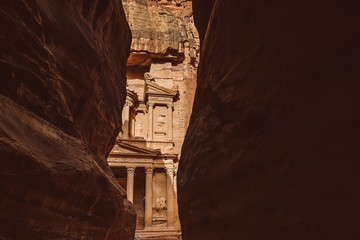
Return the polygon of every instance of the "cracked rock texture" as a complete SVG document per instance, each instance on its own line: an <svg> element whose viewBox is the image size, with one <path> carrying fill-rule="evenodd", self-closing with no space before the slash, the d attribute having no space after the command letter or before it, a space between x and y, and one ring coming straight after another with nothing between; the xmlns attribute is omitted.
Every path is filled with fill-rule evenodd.
<svg viewBox="0 0 360 240"><path fill-rule="evenodd" d="M128 61L128 66L145 66L150 64L153 59L169 61L180 63L186 59L186 53L190 48L190 56L196 61L198 54L199 45L198 40L198 34L193 22L192 7L192 1L171 1L165 0L161 1L143 0L123 0L124 7L128 22L131 28L132 34L131 54Z"/></svg>
<svg viewBox="0 0 360 240"><path fill-rule="evenodd" d="M178 178L178 192L180 216L184 240L213 239L286 240L359 239L360 231L358 218L360 214L360 161L360 117L359 26L360 18L354 1L284 1L265 1L193 0L195 21L202 41L197 88L192 116L182 152Z"/></svg>
<svg viewBox="0 0 360 240"><path fill-rule="evenodd" d="M115 180L105 160L113 145L117 134L121 128L121 112L125 97L125 65L129 53L131 38L121 1L109 0L76 0L57 1L35 0L28 1L6 0L1 3L0 12L0 157L0 239L133 239L135 228L135 212L131 205L125 198L125 192Z"/></svg>

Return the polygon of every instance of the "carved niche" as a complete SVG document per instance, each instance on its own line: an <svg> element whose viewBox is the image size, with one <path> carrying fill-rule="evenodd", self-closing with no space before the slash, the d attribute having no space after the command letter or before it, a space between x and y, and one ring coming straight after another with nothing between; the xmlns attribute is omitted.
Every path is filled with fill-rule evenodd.
<svg viewBox="0 0 360 240"><path fill-rule="evenodd" d="M167 127L167 123L168 119L167 118L167 107L165 106L161 106L157 105L154 110L154 140L166 141Z"/></svg>

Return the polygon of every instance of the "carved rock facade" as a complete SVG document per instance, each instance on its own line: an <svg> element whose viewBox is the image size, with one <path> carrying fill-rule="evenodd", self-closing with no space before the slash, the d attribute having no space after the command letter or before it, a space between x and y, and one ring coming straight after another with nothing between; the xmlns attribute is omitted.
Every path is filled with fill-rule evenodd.
<svg viewBox="0 0 360 240"><path fill-rule="evenodd" d="M125 198L125 191L119 186L104 159L109 153L121 128L121 110L125 100L125 65L130 46L130 31L126 21L121 2L113 0L107 1L22 1L2 1L0 8L0 72L1 76L0 89L0 239L133 239L135 227L135 210Z"/></svg>
<svg viewBox="0 0 360 240"><path fill-rule="evenodd" d="M199 58L199 36L194 24L192 10L192 1L183 1L179 2L173 1L131 0L123 0L125 12L132 32L133 38L131 46L131 53L127 63L128 67L127 75L130 83L131 79L144 79L144 73L150 72L155 83L167 88L178 90L180 95L179 100L175 102L176 108L179 112L180 119L173 122L180 125L173 127L182 133L177 134L178 138L174 139L177 144L179 153L181 147L191 114L196 85L196 75Z"/></svg>
<svg viewBox="0 0 360 240"><path fill-rule="evenodd" d="M120 184L127 188L127 198L134 203L137 214L137 226L136 237L142 239L178 239L181 235L177 208L176 193L176 184L178 159L190 116L195 89L196 72L199 55L199 38L193 22L191 1L151 1L129 0L123 1L125 11L133 36L131 52L127 65L127 103L123 111L123 129L113 150L107 159Z"/></svg>

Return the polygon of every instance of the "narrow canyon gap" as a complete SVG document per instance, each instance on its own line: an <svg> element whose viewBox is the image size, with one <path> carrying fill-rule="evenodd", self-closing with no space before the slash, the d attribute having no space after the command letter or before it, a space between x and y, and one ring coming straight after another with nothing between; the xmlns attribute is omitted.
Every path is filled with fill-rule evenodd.
<svg viewBox="0 0 360 240"><path fill-rule="evenodd" d="M129 58L127 64L127 95L122 117L123 126L115 145L107 159L116 179L127 192L127 199L132 202L137 214L135 238L142 240L177 240L181 238L181 230L177 208L177 172L181 148L189 122L196 85L196 75L199 57L200 43L199 35L194 25L191 0L172 1L164 0L160 1L146 0L122 0L126 17L132 33L132 41Z"/></svg>
<svg viewBox="0 0 360 240"><path fill-rule="evenodd" d="M179 208L184 240L241 239L257 240L270 239L344 239L357 240L360 234L357 220L360 213L359 164L360 154L359 101L359 15L354 1L293 1L193 0L195 21L200 33L202 47L197 91L193 113L180 160L178 188ZM134 210L105 161L121 128L121 111L126 99L125 70L131 39L121 1L111 0L54 1L46 0L3 0L0 8L0 239L118 239L125 240L134 238L136 215ZM161 0L166 9L158 12L163 17L189 1L175 0L175 8L169 1ZM148 80L151 86L164 80L150 74ZM127 0L144 5L155 1ZM132 138L131 129L127 128L126 138ZM148 134L164 134L155 130ZM148 42L162 43L154 38ZM136 44L134 50L144 50ZM160 52L168 48L151 50ZM167 141L169 132L164 130ZM152 170L143 174L152 175ZM152 224L159 220L151 219Z"/></svg>
<svg viewBox="0 0 360 240"><path fill-rule="evenodd" d="M116 136L121 129L121 111L125 101L126 94L125 81L125 68L130 48L131 36L121 2L116 0L55 1L37 0L28 1L12 0L2 0L0 7L0 198L0 239L116 239L129 240L134 238L136 212L125 196L125 192L116 181L105 159L114 145Z"/></svg>
<svg viewBox="0 0 360 240"><path fill-rule="evenodd" d="M275 1L255 0L251 1L207 0L193 0L195 23L199 31L201 40L201 56L195 100L189 127L182 150L179 169L178 184L179 211L184 240L214 239L283 240L359 239L360 193L359 183L360 153L360 123L359 25L360 20L356 1L327 1L321 0L289 1L281 0Z"/></svg>

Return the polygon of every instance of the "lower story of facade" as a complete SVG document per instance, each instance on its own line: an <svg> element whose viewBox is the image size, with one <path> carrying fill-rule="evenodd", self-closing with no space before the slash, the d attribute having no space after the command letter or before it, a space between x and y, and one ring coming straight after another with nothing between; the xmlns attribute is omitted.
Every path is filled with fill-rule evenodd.
<svg viewBox="0 0 360 240"><path fill-rule="evenodd" d="M161 154L159 151L141 148L126 143L118 142L111 153L108 158L108 162L115 176L119 183L127 192L127 199L132 202L137 214L136 225L136 239L181 239L181 234L178 213L176 188L177 174L177 155Z"/></svg>

